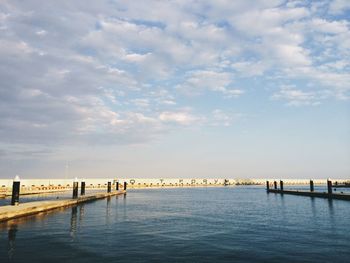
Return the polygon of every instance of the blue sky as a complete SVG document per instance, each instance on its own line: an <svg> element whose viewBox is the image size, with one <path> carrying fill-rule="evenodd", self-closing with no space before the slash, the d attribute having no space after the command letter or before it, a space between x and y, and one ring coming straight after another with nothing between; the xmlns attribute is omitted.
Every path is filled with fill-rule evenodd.
<svg viewBox="0 0 350 263"><path fill-rule="evenodd" d="M91 177L149 177L312 178L348 178L350 173L350 2L346 0L322 1L238 0L194 1L1 1L0 9L0 178L12 178L16 173L24 178Z"/></svg>

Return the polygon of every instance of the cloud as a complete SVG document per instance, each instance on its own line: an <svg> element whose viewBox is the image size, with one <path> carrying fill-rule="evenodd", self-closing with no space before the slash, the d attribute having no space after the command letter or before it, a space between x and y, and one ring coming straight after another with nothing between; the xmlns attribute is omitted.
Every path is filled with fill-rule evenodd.
<svg viewBox="0 0 350 263"><path fill-rule="evenodd" d="M238 97L244 93L244 91L240 89L232 88L233 83L233 78L231 73L227 72L222 72L210 70L200 70L196 71L189 72L187 77L183 83L177 86L177 89L181 91L186 94L198 95L205 92L209 90L210 91L219 92L223 94L227 97Z"/></svg>
<svg viewBox="0 0 350 263"><path fill-rule="evenodd" d="M0 8L0 140L17 144L55 145L75 142L80 143L101 142L121 143L146 142L166 133L192 125L209 125L222 123L226 126L233 121L228 113L216 109L229 98L243 99L252 77L262 86L266 83L279 86L282 78L284 83L303 82L312 84L312 90L303 87L283 88L269 96L274 99L286 101L291 104L306 105L325 103L331 98L345 100L349 99L350 82L349 71L350 39L349 20L342 15L348 8L347 1L332 1L329 5L329 16L319 11L328 4L316 5L299 1L231 1L227 0L209 1L73 1L43 1L15 1L1 1ZM190 102L187 96L198 95ZM213 93L218 99L212 102ZM197 109L200 104L207 105Z"/></svg>
<svg viewBox="0 0 350 263"><path fill-rule="evenodd" d="M329 13L334 15L341 14L348 10L350 10L350 5L349 1L345 0L333 0L335 1L331 1L329 7Z"/></svg>
<svg viewBox="0 0 350 263"><path fill-rule="evenodd" d="M224 110L218 109L214 109L211 114L210 125L215 126L223 126L227 127L230 126L239 119L243 117L243 115L239 113L237 113L225 112Z"/></svg>
<svg viewBox="0 0 350 263"><path fill-rule="evenodd" d="M282 86L280 90L279 91L274 93L271 98L274 100L283 100L287 101L286 105L291 106L303 106L308 105L313 106L320 105L322 100L326 98L328 94L324 93L320 93L316 91L304 91L293 86L289 86L285 85L287 86Z"/></svg>
<svg viewBox="0 0 350 263"><path fill-rule="evenodd" d="M199 118L194 116L188 112L184 111L179 111L181 112L163 112L159 114L159 119L163 122L168 123L166 122L174 123L182 125L189 125L194 123L195 122L200 120Z"/></svg>

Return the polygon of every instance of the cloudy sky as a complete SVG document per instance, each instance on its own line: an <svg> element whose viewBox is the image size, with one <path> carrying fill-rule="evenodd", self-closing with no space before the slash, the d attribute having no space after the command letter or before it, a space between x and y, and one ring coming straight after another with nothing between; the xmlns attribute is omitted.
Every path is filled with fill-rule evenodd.
<svg viewBox="0 0 350 263"><path fill-rule="evenodd" d="M0 178L11 178L18 173L22 178L89 177L218 177L344 178L350 175L350 0L321 1L241 0L210 0L77 1L1 0L0 5Z"/></svg>

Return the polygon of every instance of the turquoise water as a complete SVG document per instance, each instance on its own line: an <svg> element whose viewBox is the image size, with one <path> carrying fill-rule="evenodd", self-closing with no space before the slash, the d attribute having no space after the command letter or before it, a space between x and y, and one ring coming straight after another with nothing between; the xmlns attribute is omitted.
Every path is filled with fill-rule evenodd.
<svg viewBox="0 0 350 263"><path fill-rule="evenodd" d="M130 190L126 196L119 196L45 214L0 224L0 262L182 262L350 262L350 202L288 195L268 194L262 187L224 187L218 188L153 189Z"/></svg>

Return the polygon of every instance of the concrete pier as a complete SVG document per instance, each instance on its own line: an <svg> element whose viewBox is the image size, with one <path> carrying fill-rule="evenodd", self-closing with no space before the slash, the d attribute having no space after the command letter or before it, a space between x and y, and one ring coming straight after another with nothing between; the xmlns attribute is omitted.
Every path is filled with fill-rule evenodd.
<svg viewBox="0 0 350 263"><path fill-rule="evenodd" d="M333 199L346 200L350 201L350 194L341 194L335 193L319 192L304 191L292 190L282 190L270 189L266 191L269 193L289 194L293 195L306 196L313 197L324 198Z"/></svg>
<svg viewBox="0 0 350 263"><path fill-rule="evenodd" d="M40 201L24 203L17 206L13 206L9 205L0 207L0 222L5 221L12 219L26 216L48 211L51 210L64 207L73 206L78 204L96 200L101 199L112 196L124 194L127 192L125 191L116 191L111 193L99 193L91 195L86 195L81 197L77 199L53 200L47 201Z"/></svg>

